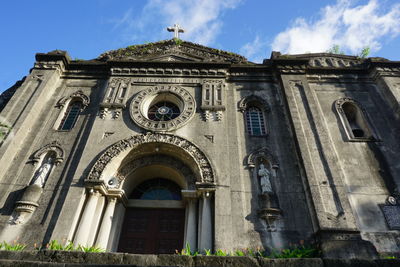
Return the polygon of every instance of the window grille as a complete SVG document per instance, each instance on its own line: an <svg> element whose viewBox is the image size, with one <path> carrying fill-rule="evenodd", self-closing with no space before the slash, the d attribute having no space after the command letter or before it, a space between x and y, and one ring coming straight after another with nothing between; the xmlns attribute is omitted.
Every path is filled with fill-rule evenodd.
<svg viewBox="0 0 400 267"><path fill-rule="evenodd" d="M246 116L247 132L251 135L259 136L267 134L266 133L264 119L262 111L259 108L255 107L251 107L246 110L245 114Z"/></svg>
<svg viewBox="0 0 400 267"><path fill-rule="evenodd" d="M74 126L80 113L80 111L82 107L82 103L79 101L75 101L71 103L70 103L60 123L59 130L71 130Z"/></svg>

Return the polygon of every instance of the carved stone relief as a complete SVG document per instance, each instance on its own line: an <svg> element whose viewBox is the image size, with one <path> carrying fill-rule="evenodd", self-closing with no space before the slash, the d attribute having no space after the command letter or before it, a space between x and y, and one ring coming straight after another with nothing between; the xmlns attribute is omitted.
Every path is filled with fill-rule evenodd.
<svg viewBox="0 0 400 267"><path fill-rule="evenodd" d="M64 152L60 144L56 141L54 141L44 146L35 152L31 157L31 158L30 162L36 165L41 160L42 156L50 152L54 152L55 154L54 163L57 165L63 162L64 158Z"/></svg>
<svg viewBox="0 0 400 267"><path fill-rule="evenodd" d="M118 142L111 146L101 155L92 168L88 176L88 180L101 180L101 176L103 171L113 158L117 156L123 151L130 150L142 144L151 143L162 143L174 145L184 150L196 163L200 171L200 175L198 183L214 183L214 172L210 162L201 150L197 146L185 139L174 135L157 133L148 133L144 135L136 135Z"/></svg>
<svg viewBox="0 0 400 267"><path fill-rule="evenodd" d="M261 108L264 112L268 112L270 111L270 107L267 101L260 97L255 95L251 95L241 99L238 103L238 110L243 113L244 112L248 109L250 103L257 103L260 109Z"/></svg>
<svg viewBox="0 0 400 267"><path fill-rule="evenodd" d="M67 97L64 97L59 100L57 104L58 107L64 107L70 100L79 98L82 102L82 109L86 108L90 103L90 98L80 90L79 90Z"/></svg>
<svg viewBox="0 0 400 267"><path fill-rule="evenodd" d="M310 59L309 64L312 67L334 68L338 68L363 67L365 66L364 60L348 59L344 58L330 57L317 57L319 58L314 58Z"/></svg>
<svg viewBox="0 0 400 267"><path fill-rule="evenodd" d="M217 121L221 121L223 112L225 109L224 100L225 102L224 89L225 85L223 80L204 80L202 86L202 101L201 108L203 111L203 117L205 121L213 120Z"/></svg>
<svg viewBox="0 0 400 267"><path fill-rule="evenodd" d="M180 86L176 85L157 85L159 86L150 87L138 93L132 100L130 107L130 115L132 120L139 126L145 129L155 131L171 131L183 126L192 118L196 110L196 104L194 99L189 92ZM149 119L147 113L149 108L144 108L144 102L151 106L152 99L156 99L156 97L162 95L168 98L175 99L177 103L174 103L179 107L180 113L176 118L166 121L157 121Z"/></svg>

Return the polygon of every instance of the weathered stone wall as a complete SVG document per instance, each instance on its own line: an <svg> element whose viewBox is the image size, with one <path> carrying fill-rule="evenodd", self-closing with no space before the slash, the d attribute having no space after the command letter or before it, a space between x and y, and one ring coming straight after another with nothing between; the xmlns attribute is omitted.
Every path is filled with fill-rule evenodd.
<svg viewBox="0 0 400 267"><path fill-rule="evenodd" d="M198 256L194 257L174 255L141 255L117 253L90 253L76 252L54 251L28 252L20 252L0 251L0 265L5 266L79 266L83 264L87 264L91 266L134 266L143 267L147 266L196 267L238 266L271 267L341 267L364 266L386 266L388 267L400 265L400 260L388 259L371 260L363 259L322 259L318 258L302 259L270 259L247 257L236 257L228 256L224 257L212 256Z"/></svg>

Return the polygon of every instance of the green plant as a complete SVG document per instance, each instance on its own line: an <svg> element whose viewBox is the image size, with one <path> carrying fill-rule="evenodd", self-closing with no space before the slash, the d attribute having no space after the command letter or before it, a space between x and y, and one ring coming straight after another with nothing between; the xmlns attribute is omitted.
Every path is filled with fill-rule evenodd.
<svg viewBox="0 0 400 267"><path fill-rule="evenodd" d="M270 257L275 258L310 258L319 256L319 252L316 248L302 245L303 246L296 246L286 249L284 249L279 252L273 251L270 256Z"/></svg>
<svg viewBox="0 0 400 267"><path fill-rule="evenodd" d="M388 256L384 257L384 259L397 259L397 257L393 256Z"/></svg>
<svg viewBox="0 0 400 267"><path fill-rule="evenodd" d="M237 250L235 251L234 251L233 255L236 256L245 256L245 252L241 250Z"/></svg>
<svg viewBox="0 0 400 267"><path fill-rule="evenodd" d="M332 46L333 47L326 51L327 53L336 54L342 54L340 55L346 54L341 50L339 45L336 44Z"/></svg>
<svg viewBox="0 0 400 267"><path fill-rule="evenodd" d="M178 38L173 38L174 41L177 46L178 44L178 46L182 44L183 42L184 41Z"/></svg>
<svg viewBox="0 0 400 267"><path fill-rule="evenodd" d="M51 250L59 250L68 251L77 250L74 248L74 244L70 241L65 245L60 244L57 240L52 240L51 242L46 245L46 249Z"/></svg>
<svg viewBox="0 0 400 267"><path fill-rule="evenodd" d="M212 255L211 250L212 249L204 249L206 257L207 256L211 256Z"/></svg>
<svg viewBox="0 0 400 267"><path fill-rule="evenodd" d="M15 241L14 240L13 244L9 244L5 241L2 243L0 243L0 248L1 250L14 251L20 251L25 249L27 247L25 246L27 245L18 243Z"/></svg>
<svg viewBox="0 0 400 267"><path fill-rule="evenodd" d="M11 128L11 127L6 124L0 122L0 135L0 140L4 139ZM1 129L1 128L5 128L7 130Z"/></svg>
<svg viewBox="0 0 400 267"><path fill-rule="evenodd" d="M368 56L370 53L370 47L364 47L361 51L359 55L357 56L360 58L364 58L368 57Z"/></svg>
<svg viewBox="0 0 400 267"><path fill-rule="evenodd" d="M77 249L78 250L85 252L105 252L105 250L99 247L93 246L86 247L86 246L79 245Z"/></svg>
<svg viewBox="0 0 400 267"><path fill-rule="evenodd" d="M177 249L176 252L179 255L193 256L196 256L200 253L197 251L192 251L189 243L186 243L186 244L185 248L181 250L181 251L180 253Z"/></svg>
<svg viewBox="0 0 400 267"><path fill-rule="evenodd" d="M219 249L213 254L216 256L227 256L230 254L228 253L227 252L220 249Z"/></svg>

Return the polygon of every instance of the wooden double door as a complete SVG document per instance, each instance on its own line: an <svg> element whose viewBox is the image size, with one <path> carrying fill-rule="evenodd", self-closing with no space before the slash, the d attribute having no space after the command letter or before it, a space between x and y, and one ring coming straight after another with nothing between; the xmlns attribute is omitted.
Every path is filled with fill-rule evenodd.
<svg viewBox="0 0 400 267"><path fill-rule="evenodd" d="M118 250L119 252L123 252L139 254L170 254L175 253L176 250L181 250L183 247L185 214L185 209L146 208L128 208L126 211L121 233Z"/></svg>

